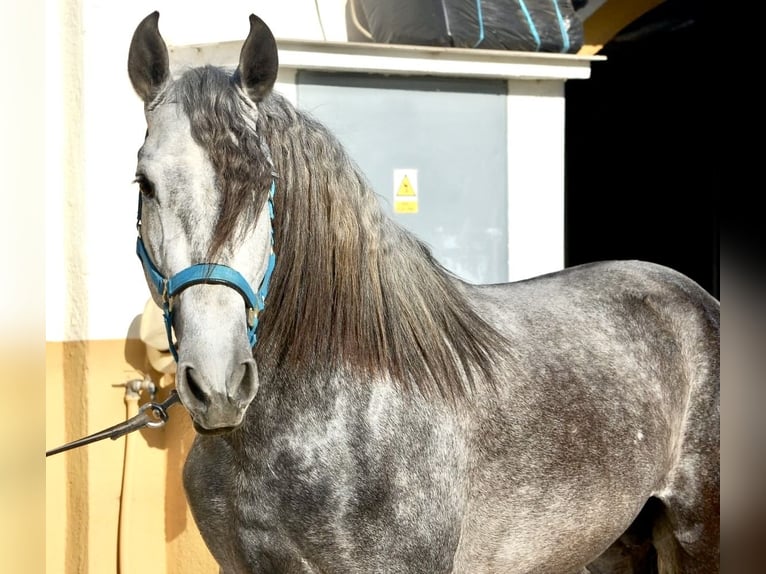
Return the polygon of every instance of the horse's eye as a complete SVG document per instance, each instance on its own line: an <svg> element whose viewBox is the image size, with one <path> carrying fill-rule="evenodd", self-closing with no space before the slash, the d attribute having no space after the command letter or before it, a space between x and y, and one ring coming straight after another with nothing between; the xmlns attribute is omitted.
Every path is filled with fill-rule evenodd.
<svg viewBox="0 0 766 574"><path fill-rule="evenodd" d="M140 193L146 198L150 198L154 197L154 187L151 181L147 177L142 174L137 174L135 181L139 186Z"/></svg>

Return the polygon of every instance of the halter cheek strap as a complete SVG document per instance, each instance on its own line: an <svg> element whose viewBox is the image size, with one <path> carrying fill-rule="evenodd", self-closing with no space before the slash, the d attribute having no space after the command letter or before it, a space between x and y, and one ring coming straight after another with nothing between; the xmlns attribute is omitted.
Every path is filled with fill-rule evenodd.
<svg viewBox="0 0 766 574"><path fill-rule="evenodd" d="M233 268L221 264L209 263L197 264L186 268L169 278L163 276L149 256L141 236L141 214L142 208L141 195L139 194L138 214L137 221L138 235L136 245L136 252L150 281L161 295L163 314L170 351L177 363L178 359L177 349L172 334L174 297L190 286L200 284L222 285L235 289L243 297L246 307L248 340L252 348L257 340L256 331L258 324L258 315L264 308L271 277L275 266L276 258L273 248L274 242L272 229L270 238L271 248L266 270L257 293L253 291L247 280ZM270 218L273 222L274 214L273 200L275 192L275 180L272 180L267 202Z"/></svg>

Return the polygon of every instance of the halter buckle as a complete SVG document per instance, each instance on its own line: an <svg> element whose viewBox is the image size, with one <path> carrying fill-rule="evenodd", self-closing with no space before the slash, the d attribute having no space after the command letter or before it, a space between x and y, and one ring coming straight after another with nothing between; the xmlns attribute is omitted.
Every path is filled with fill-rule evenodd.
<svg viewBox="0 0 766 574"><path fill-rule="evenodd" d="M167 280L163 280L163 284L162 301L166 304L168 312L172 312L173 308L173 304L174 296L169 295L168 291L169 281Z"/></svg>

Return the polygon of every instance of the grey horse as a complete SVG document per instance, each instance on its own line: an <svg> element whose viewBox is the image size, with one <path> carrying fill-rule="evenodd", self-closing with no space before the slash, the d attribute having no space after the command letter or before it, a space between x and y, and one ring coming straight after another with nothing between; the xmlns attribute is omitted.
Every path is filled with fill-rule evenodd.
<svg viewBox="0 0 766 574"><path fill-rule="evenodd" d="M136 176L140 194L138 247L152 295L164 309L178 362L176 388L197 432L183 472L187 497L200 532L223 573L552 574L619 572L719 573L719 302L688 278L668 268L633 260L593 263L510 284L469 285L440 267L424 244L385 215L364 176L329 131L272 90L279 69L276 42L265 23L253 15L236 70L199 66L172 77L156 11L138 24L130 48L127 72L143 102L148 130L138 156Z"/></svg>

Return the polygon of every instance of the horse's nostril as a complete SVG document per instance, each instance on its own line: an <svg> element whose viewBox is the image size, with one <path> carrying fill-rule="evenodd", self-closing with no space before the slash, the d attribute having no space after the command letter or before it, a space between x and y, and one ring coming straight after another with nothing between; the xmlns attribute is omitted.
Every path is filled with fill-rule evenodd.
<svg viewBox="0 0 766 574"><path fill-rule="evenodd" d="M186 371L186 385L189 391L197 401L203 404L207 404L209 400L208 395L203 390L196 378L197 376L193 368L188 368Z"/></svg>
<svg viewBox="0 0 766 574"><path fill-rule="evenodd" d="M246 405L250 403L257 392L258 384L257 369L254 361L250 360L244 362L240 365L241 375L238 380L238 384L235 387L234 398L241 404Z"/></svg>

